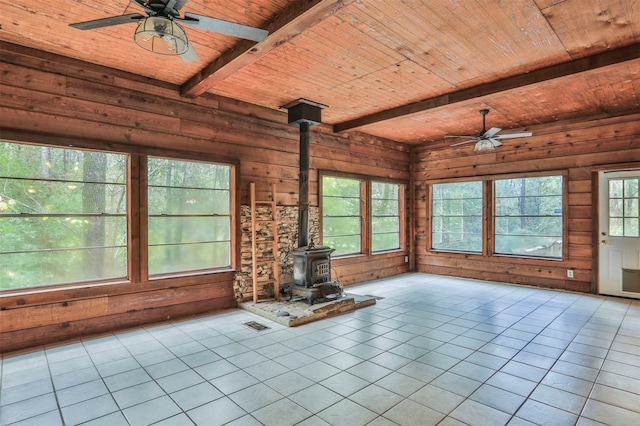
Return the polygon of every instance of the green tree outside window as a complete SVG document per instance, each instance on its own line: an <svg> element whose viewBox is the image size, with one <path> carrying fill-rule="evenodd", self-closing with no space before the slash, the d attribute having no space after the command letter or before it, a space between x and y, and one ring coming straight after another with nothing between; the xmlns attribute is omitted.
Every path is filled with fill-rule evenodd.
<svg viewBox="0 0 640 426"><path fill-rule="evenodd" d="M20 288L64 283L123 278L127 276L127 155L100 152L0 142L0 289Z"/></svg>

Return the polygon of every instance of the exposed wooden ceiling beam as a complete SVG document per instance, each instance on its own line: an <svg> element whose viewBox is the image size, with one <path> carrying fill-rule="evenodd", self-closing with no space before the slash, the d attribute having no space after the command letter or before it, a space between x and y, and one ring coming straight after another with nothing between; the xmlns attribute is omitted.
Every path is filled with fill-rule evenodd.
<svg viewBox="0 0 640 426"><path fill-rule="evenodd" d="M224 80L238 71L263 57L279 46L294 38L309 28L317 24L346 6L354 2L356 0L311 0L293 2L291 6L276 16L266 27L270 34L264 42L258 43L248 40L242 40L233 48L223 54L183 84L181 88L181 95L187 97L196 97L204 93L218 83Z"/></svg>
<svg viewBox="0 0 640 426"><path fill-rule="evenodd" d="M333 132L342 132L417 113L432 109L457 103L488 95L511 90L518 88L580 73L603 67L620 63L640 58L640 42L631 45L537 70L496 81L465 89L382 111L351 120L335 124Z"/></svg>

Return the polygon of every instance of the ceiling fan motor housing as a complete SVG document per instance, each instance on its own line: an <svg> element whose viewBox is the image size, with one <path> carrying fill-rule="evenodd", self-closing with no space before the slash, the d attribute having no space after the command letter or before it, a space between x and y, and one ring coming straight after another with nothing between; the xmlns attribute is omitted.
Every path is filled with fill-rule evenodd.
<svg viewBox="0 0 640 426"><path fill-rule="evenodd" d="M141 47L149 51L160 54L171 55L180 55L186 52L189 48L187 36L183 28L179 25L168 18L159 16L150 16L140 22L134 36L134 41Z"/></svg>

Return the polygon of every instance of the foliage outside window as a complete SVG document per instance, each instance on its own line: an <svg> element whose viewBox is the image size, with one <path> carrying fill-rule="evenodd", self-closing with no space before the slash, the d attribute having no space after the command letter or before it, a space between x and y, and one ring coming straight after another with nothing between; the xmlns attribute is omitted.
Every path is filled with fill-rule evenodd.
<svg viewBox="0 0 640 426"><path fill-rule="evenodd" d="M94 280L125 278L127 274L127 155L0 142L0 289L18 288Z"/></svg>
<svg viewBox="0 0 640 426"><path fill-rule="evenodd" d="M225 267L231 264L231 215L230 166L159 158L148 158L148 206L149 211L148 226L148 240L149 276L153 275Z"/></svg>
<svg viewBox="0 0 640 426"><path fill-rule="evenodd" d="M403 244L402 233L403 221L401 216L403 211L402 199L403 189L402 185L397 183L375 181L362 177L342 177L325 175L321 177L322 195L322 244L334 248L334 256L358 254L365 252L374 253L401 249ZM362 224L369 224L365 228Z"/></svg>
<svg viewBox="0 0 640 426"><path fill-rule="evenodd" d="M391 183L371 182L371 214L372 252L400 249L400 185Z"/></svg>
<svg viewBox="0 0 640 426"><path fill-rule="evenodd" d="M361 180L326 176L322 176L322 221L323 245L334 248L334 256L361 253Z"/></svg>
<svg viewBox="0 0 640 426"><path fill-rule="evenodd" d="M640 179L636 178L628 178L624 179L613 179L609 180L609 235L615 237L640 237L640 196L639 191L640 183Z"/></svg>
<svg viewBox="0 0 640 426"><path fill-rule="evenodd" d="M136 188L136 192L147 193L147 228L140 231L147 236L148 247L141 247L129 239L128 230L144 206L127 206L129 185L138 185L139 180L128 178L129 155L85 150L0 142L0 290L95 281L140 280L140 276L128 277L130 265L136 266L140 258L148 259L148 275L207 270L231 266L232 189L232 166L142 156L147 162L147 188ZM132 252L142 255L131 258Z"/></svg>
<svg viewBox="0 0 640 426"><path fill-rule="evenodd" d="M482 236L483 192L483 186L481 181L435 184L432 188L432 248L438 250L444 250L474 252L482 252L483 243Z"/></svg>
<svg viewBox="0 0 640 426"><path fill-rule="evenodd" d="M495 180L495 253L541 257L562 258L563 217L563 176L546 176L538 177Z"/></svg>

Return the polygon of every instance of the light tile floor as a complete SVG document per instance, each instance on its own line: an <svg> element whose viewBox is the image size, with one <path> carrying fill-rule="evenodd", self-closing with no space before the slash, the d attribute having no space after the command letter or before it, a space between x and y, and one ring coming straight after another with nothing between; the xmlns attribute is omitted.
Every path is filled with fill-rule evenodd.
<svg viewBox="0 0 640 426"><path fill-rule="evenodd" d="M0 424L5 425L216 425L431 425L491 424L640 425L640 301L571 293L420 274L408 274L348 288L351 292L379 296L377 305L291 329L239 309L3 355L1 368ZM253 320L271 328L258 332L244 325Z"/></svg>

